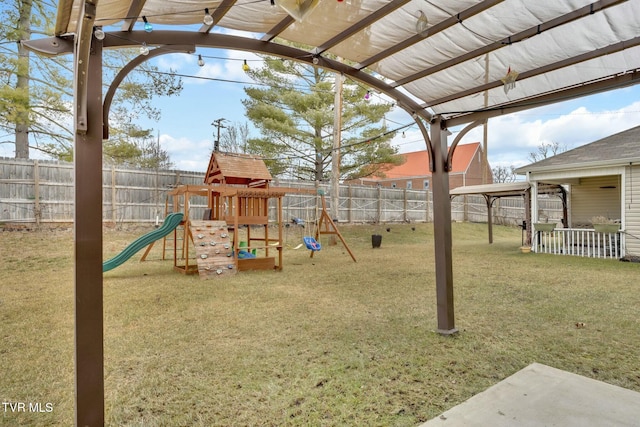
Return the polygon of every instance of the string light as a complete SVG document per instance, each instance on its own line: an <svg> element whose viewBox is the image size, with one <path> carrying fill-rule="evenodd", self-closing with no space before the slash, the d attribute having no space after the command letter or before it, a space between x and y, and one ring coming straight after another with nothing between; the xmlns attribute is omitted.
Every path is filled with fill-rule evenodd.
<svg viewBox="0 0 640 427"><path fill-rule="evenodd" d="M314 55L312 59L312 63L315 65L317 65L319 62L319 57L316 55Z"/></svg>
<svg viewBox="0 0 640 427"><path fill-rule="evenodd" d="M198 57L198 61L197 62L200 67L202 67L206 64L205 63L201 55L199 53Z"/></svg>
<svg viewBox="0 0 640 427"><path fill-rule="evenodd" d="M208 8L205 8L205 14L203 18L203 23L208 26L209 26L213 25L214 21L212 16L210 15L209 10Z"/></svg>
<svg viewBox="0 0 640 427"><path fill-rule="evenodd" d="M147 56L149 53L149 49L146 44L146 42L143 42L142 46L140 48L140 54L144 56Z"/></svg>
<svg viewBox="0 0 640 427"><path fill-rule="evenodd" d="M244 60L242 67L242 69L244 72L248 72L250 69L249 65L247 64L247 60Z"/></svg>
<svg viewBox="0 0 640 427"><path fill-rule="evenodd" d="M364 94L364 99L367 101L369 101L371 97L371 93L368 89L365 95Z"/></svg>
<svg viewBox="0 0 640 427"><path fill-rule="evenodd" d="M151 23L149 23L146 17L147 16L142 16L142 17L144 24L144 31L148 33L152 32L153 31L153 27Z"/></svg>

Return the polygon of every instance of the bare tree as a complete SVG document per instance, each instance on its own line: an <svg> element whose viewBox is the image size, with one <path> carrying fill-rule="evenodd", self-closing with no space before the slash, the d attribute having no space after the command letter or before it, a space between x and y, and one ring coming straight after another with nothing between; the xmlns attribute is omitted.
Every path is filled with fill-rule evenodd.
<svg viewBox="0 0 640 427"><path fill-rule="evenodd" d="M497 166L492 168L493 180L494 183L507 183L516 181L515 167L513 165L509 166Z"/></svg>
<svg viewBox="0 0 640 427"><path fill-rule="evenodd" d="M565 151L569 148L564 144L560 144L559 142L553 141L554 142L547 143L543 142L537 147L537 151L529 152L528 158L534 163L539 161L556 155Z"/></svg>
<svg viewBox="0 0 640 427"><path fill-rule="evenodd" d="M234 123L233 125L226 127L225 132L221 135L220 146L220 150L225 152L242 153L246 153L247 149L247 142L250 130L248 123Z"/></svg>

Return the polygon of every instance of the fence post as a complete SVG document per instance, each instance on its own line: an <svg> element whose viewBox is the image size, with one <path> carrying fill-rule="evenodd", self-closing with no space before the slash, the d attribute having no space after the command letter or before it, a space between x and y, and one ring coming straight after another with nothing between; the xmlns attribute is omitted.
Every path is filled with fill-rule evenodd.
<svg viewBox="0 0 640 427"><path fill-rule="evenodd" d="M382 199L381 195L382 191L381 192L382 188L379 186L377 189L377 218L376 223L380 223L382 218Z"/></svg>
<svg viewBox="0 0 640 427"><path fill-rule="evenodd" d="M34 215L36 223L36 228L39 229L41 224L41 213L42 215L40 204L40 189L39 164L38 160L34 160L34 173L33 171L34 181Z"/></svg>
<svg viewBox="0 0 640 427"><path fill-rule="evenodd" d="M116 209L117 205L116 200L117 202L116 180L116 176L115 165L112 165L111 170L111 205L112 219L114 226L117 222L117 213Z"/></svg>
<svg viewBox="0 0 640 427"><path fill-rule="evenodd" d="M469 204L468 195L464 194L466 195L463 195L463 222L468 222L469 220Z"/></svg>
<svg viewBox="0 0 640 427"><path fill-rule="evenodd" d="M405 188L403 188L403 222L407 222L408 214L407 210L408 208L407 193L407 189Z"/></svg>
<svg viewBox="0 0 640 427"><path fill-rule="evenodd" d="M351 224L352 222L352 186L348 184L347 189L347 194L348 192L347 199L347 208L348 206L347 219L348 223Z"/></svg>
<svg viewBox="0 0 640 427"><path fill-rule="evenodd" d="M431 201L430 192L429 190L426 190L426 195L425 199L426 201L425 206L426 204L426 210L425 208L426 215L425 222L429 222L430 220L430 205Z"/></svg>

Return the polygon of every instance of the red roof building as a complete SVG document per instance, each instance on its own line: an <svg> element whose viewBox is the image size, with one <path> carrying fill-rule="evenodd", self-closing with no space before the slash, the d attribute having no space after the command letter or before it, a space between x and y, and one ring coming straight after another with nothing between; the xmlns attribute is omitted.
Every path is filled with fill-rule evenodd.
<svg viewBox="0 0 640 427"><path fill-rule="evenodd" d="M355 179L351 182L366 185L378 185L392 188L425 189L431 189L431 173L429 169L429 158L426 150L400 154L405 160L403 164L391 167L384 171L384 175ZM461 144L456 147L452 161L452 169L449 173L450 189L462 186L483 184L483 177L484 171L482 159L482 148L479 142L465 144ZM487 165L486 170L487 184L493 183L491 168Z"/></svg>

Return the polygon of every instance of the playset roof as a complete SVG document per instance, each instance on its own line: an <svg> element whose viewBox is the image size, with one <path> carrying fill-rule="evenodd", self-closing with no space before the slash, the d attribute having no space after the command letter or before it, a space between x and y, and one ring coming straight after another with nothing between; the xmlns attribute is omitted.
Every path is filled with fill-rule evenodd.
<svg viewBox="0 0 640 427"><path fill-rule="evenodd" d="M250 187L267 187L272 178L264 162L260 157L243 154L231 153L213 152L205 176L204 184L211 184L243 185Z"/></svg>

